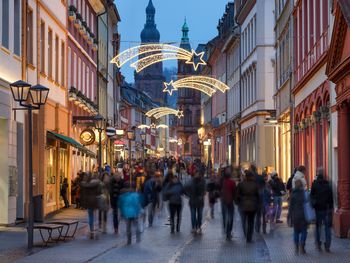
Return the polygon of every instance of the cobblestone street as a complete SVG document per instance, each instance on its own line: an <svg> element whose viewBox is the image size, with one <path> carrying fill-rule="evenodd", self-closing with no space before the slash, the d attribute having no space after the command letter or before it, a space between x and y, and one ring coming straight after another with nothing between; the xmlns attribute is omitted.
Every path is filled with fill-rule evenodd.
<svg viewBox="0 0 350 263"><path fill-rule="evenodd" d="M61 263L76 262L123 262L127 263L134 262L157 262L161 263L190 262L252 262L256 263L271 262L347 262L350 255L350 243L348 239L339 239L333 236L332 253L318 252L314 247L313 227L310 228L306 248L308 254L301 256L295 255L292 239L292 229L283 224L278 225L274 231L264 235L254 235L254 243L246 244L242 231L238 213L235 214L233 241L226 241L222 233L221 214L217 206L216 216L213 220L206 216L203 228L203 234L194 236L190 232L190 215L186 199L186 205L183 210L182 231L178 234L171 235L167 218L167 209L164 208L157 214L153 228L145 227L141 242L137 243L134 238L132 246L126 246L125 227L123 222L121 227L122 231L118 236L112 234L111 220L107 235L100 235L99 240L88 240L87 235L87 229L85 211L70 209L64 210L54 217L63 218L80 217L81 222L77 238L72 241L52 245L48 248L42 248L36 247L33 254L29 255L24 252L25 240L25 234L22 238L18 235L9 242L23 244L23 248L19 246L16 250L9 250L5 247L1 248L0 262L34 263L39 262ZM1 232L0 237L5 238L4 232ZM207 208L203 214L208 214Z"/></svg>

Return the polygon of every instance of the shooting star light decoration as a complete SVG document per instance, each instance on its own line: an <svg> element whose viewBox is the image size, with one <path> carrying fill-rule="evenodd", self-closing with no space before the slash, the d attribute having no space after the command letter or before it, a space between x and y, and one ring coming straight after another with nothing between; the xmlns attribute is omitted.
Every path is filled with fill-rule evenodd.
<svg viewBox="0 0 350 263"><path fill-rule="evenodd" d="M200 91L208 95L209 96L211 96L218 90L224 93L226 91L230 89L226 84L214 78L205 76L191 76L189 77L183 78L176 81L173 81L173 80L168 83L165 82L163 92L168 92L170 96L172 95L174 91L176 91L180 88L186 88L195 89Z"/></svg>
<svg viewBox="0 0 350 263"><path fill-rule="evenodd" d="M148 44L144 45L136 46L123 51L111 60L111 63L115 63L119 68L125 64L133 59L138 58L138 60L134 62L129 66L134 67L137 73L138 73L149 66L158 62L168 60L176 59L180 60L184 60L186 64L191 64L196 72L197 68L198 70L199 65L207 65L203 57L205 52L197 52L193 50L190 52L182 48L175 46L167 44Z"/></svg>
<svg viewBox="0 0 350 263"><path fill-rule="evenodd" d="M157 119L161 118L161 117L172 114L176 115L179 118L184 117L183 112L182 110L178 110L166 107L157 107L159 108L155 108L147 112L146 115L148 117L153 117Z"/></svg>

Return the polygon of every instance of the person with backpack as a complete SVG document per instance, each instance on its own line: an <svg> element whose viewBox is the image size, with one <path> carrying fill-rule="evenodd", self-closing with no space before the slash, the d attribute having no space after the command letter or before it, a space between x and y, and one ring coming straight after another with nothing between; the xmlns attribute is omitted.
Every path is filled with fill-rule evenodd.
<svg viewBox="0 0 350 263"><path fill-rule="evenodd" d="M325 238L324 246L326 252L330 252L331 238L332 217L333 207L333 195L331 187L328 181L324 177L324 173L323 169L317 169L316 179L313 183L311 189L310 197L311 199L311 203L315 210L316 214L315 242L317 247L321 252L322 248L322 244L321 237L322 225L324 226Z"/></svg>
<svg viewBox="0 0 350 263"><path fill-rule="evenodd" d="M234 201L236 188L236 184L235 182L231 177L231 172L230 167L225 167L221 185L221 202L223 221L223 226L226 236L227 241L232 239L233 217L234 219Z"/></svg>

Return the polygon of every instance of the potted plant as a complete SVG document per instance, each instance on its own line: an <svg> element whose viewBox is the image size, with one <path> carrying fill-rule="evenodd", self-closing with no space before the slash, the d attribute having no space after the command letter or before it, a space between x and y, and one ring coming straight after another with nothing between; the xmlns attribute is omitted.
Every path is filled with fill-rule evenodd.
<svg viewBox="0 0 350 263"><path fill-rule="evenodd" d="M89 45L90 43L90 45L93 44L94 36L94 34L90 31L92 30L90 30L87 41Z"/></svg>
<svg viewBox="0 0 350 263"><path fill-rule="evenodd" d="M86 31L86 25L87 25L85 21L82 21L81 25L79 29L79 31L81 35L84 35Z"/></svg>
<svg viewBox="0 0 350 263"><path fill-rule="evenodd" d="M77 10L75 6L71 5L70 4L68 11L68 17L70 21L74 21L76 18L76 14Z"/></svg>
<svg viewBox="0 0 350 263"><path fill-rule="evenodd" d="M75 26L78 30L81 26L81 18L82 18L80 14L81 13L76 13L76 19L74 21L74 28Z"/></svg>
<svg viewBox="0 0 350 263"><path fill-rule="evenodd" d="M90 29L87 25L85 21L86 26L85 27L85 31L83 36L86 41L89 37L90 35Z"/></svg>

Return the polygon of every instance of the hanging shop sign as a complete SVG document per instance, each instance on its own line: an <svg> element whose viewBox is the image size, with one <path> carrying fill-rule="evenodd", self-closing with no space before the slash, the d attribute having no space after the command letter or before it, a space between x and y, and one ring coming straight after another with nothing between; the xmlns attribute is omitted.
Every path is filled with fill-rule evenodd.
<svg viewBox="0 0 350 263"><path fill-rule="evenodd" d="M80 135L80 142L84 145L91 145L95 142L96 138L94 130L90 129L86 129L82 131Z"/></svg>

